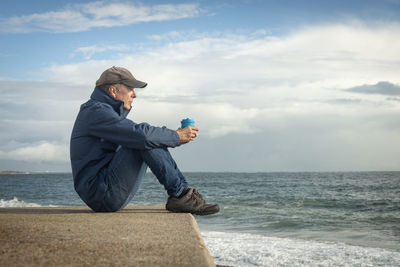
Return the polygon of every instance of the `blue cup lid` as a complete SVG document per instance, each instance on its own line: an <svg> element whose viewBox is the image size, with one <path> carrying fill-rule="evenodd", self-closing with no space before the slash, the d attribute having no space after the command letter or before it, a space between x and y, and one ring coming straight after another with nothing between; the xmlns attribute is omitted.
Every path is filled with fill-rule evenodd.
<svg viewBox="0 0 400 267"><path fill-rule="evenodd" d="M189 118L185 118L187 119L184 119L180 122L183 123L194 123L195 121Z"/></svg>
<svg viewBox="0 0 400 267"><path fill-rule="evenodd" d="M189 118L185 118L187 119L183 119L181 122L181 127L184 128L188 126L193 126L195 125L195 121Z"/></svg>

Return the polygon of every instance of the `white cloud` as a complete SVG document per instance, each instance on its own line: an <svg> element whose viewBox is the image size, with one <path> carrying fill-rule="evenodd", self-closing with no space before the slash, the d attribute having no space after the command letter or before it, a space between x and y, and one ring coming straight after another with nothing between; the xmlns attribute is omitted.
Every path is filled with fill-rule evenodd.
<svg viewBox="0 0 400 267"><path fill-rule="evenodd" d="M189 117L195 119L197 127L201 129L200 134L209 138L214 138L223 136L234 133L242 133L251 134L259 131L260 127L254 126L254 121L257 117L262 115L265 110L253 108L239 108L229 103L181 103L155 102L150 99L140 100L138 99L137 103L129 116L133 121L146 121L154 125L163 126L168 126L169 128L176 129L180 127L180 120ZM161 112L154 112L156 111L163 111Z"/></svg>
<svg viewBox="0 0 400 267"><path fill-rule="evenodd" d="M73 57L77 54L82 54L84 59L88 60L92 58L94 54L102 53L108 51L126 51L130 50L129 46L125 45L93 45L91 46L79 47L72 53L72 57Z"/></svg>
<svg viewBox="0 0 400 267"><path fill-rule="evenodd" d="M59 32L78 32L100 27L112 27L129 25L142 22L172 20L193 17L199 14L200 10L197 4L177 4L153 5L151 6L138 3L122 2L115 2L109 3L102 1L97 1L84 4L79 4L69 5L61 10L13 17L0 21L0 32L19 32L19 33L40 31L61 33Z"/></svg>
<svg viewBox="0 0 400 267"><path fill-rule="evenodd" d="M69 162L69 150L67 144L63 144L51 143L44 141L35 144L31 144L8 151L4 151L0 150L0 159L5 160L11 160L31 162L39 162L58 163L62 163Z"/></svg>
<svg viewBox="0 0 400 267"><path fill-rule="evenodd" d="M281 37L273 36L266 36L258 38L249 38L245 36L213 36L175 42L171 41L161 48L152 48L139 54L132 53L123 55L119 60L85 62L80 64L55 66L51 69L55 74L64 73L66 66L75 68L67 73L73 74L91 65L101 63L100 69L114 63L123 64L132 67L134 72L140 72L151 79L150 84L157 85L161 84L176 88L182 84L186 87L185 92L196 90L200 86L211 84L210 88L214 93L217 85L226 84L233 90L248 86L253 91L255 86L264 86L264 81L274 85L284 85L288 87L292 85L310 85L317 87L348 87L355 86L369 82L375 82L385 80L393 82L398 81L397 69L400 56L399 50L400 42L398 35L400 31L400 23L395 23L378 26L363 25L359 22L350 24L335 24L301 29L289 35ZM93 78L89 74L87 80Z"/></svg>

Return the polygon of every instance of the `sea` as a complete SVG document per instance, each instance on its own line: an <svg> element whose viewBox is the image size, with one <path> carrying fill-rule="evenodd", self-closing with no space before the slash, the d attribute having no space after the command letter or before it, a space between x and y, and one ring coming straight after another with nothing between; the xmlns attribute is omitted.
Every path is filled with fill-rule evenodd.
<svg viewBox="0 0 400 267"><path fill-rule="evenodd" d="M220 204L220 213L207 216L196 216L202 236L216 264L224 266L400 266L400 172L269 172L265 173L201 172L184 173L190 185L198 190L208 202ZM21 173L0 175L0 207L53 206L84 206L74 190L71 173L50 173ZM147 173L137 194L130 205L165 205L168 196L153 174Z"/></svg>

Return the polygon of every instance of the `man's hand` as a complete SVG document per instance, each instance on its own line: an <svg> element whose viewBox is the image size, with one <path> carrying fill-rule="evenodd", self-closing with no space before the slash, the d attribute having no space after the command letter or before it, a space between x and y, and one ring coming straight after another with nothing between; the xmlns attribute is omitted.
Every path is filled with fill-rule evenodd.
<svg viewBox="0 0 400 267"><path fill-rule="evenodd" d="M176 130L179 136L181 145L182 144L185 144L189 142L189 141L193 141L198 135L198 128L193 126L188 126L184 128L180 128Z"/></svg>

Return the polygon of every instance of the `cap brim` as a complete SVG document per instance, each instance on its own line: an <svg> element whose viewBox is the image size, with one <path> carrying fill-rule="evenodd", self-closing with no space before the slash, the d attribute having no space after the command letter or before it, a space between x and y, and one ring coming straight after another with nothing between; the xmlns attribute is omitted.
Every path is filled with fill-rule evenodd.
<svg viewBox="0 0 400 267"><path fill-rule="evenodd" d="M130 87L135 88L143 88L147 86L147 83L137 80L124 80L126 81L122 81L120 82Z"/></svg>

